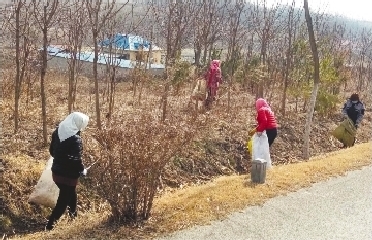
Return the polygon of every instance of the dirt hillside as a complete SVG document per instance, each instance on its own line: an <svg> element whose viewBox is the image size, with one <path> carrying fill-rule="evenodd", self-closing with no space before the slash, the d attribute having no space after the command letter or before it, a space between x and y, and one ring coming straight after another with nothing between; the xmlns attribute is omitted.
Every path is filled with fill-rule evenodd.
<svg viewBox="0 0 372 240"><path fill-rule="evenodd" d="M253 96L243 90L236 88L231 98L231 107L227 106L227 99L225 95L212 110L206 113L209 117L209 130L202 137L195 140L191 146L184 150L169 163L163 173L160 194L166 191L173 191L186 185L196 185L204 183L217 176L240 174L248 174L251 159L245 148L248 132L255 124L255 112L253 108ZM7 197L5 201L5 214L9 216L11 220L3 224L5 231L18 233L34 231L43 226L51 209L31 205L27 203L28 196L37 182L49 156L48 147L42 146L42 130L40 112L40 102L36 91L25 93L26 98L21 100L20 123L20 129L15 135L13 131L13 119L12 87L9 81L4 81L2 105L3 138L4 142L3 156L5 169L4 176L5 181L4 192ZM277 115L279 134L271 150L273 165L281 165L301 161L302 147L302 137L304 129L305 113L290 111L284 117L273 107ZM129 114L135 114L137 109L159 113L159 100L162 94L162 86L154 83L150 88L144 89L141 106L133 97L133 90L130 83L120 83L117 87L116 103L119 107L115 114L115 118L123 118ZM57 124L64 118L67 112L67 84L64 78L52 74L47 77L48 107L48 135L52 132ZM310 150L312 156L340 149L338 145L330 136L329 132L335 128L340 121L340 113L333 113L326 117L319 116L315 114L311 133ZM89 127L84 133L83 138L90 139L95 133L95 123L93 83L87 79L80 79L79 83L75 109L89 114L92 120ZM192 84L184 86L182 91L169 97L169 110L172 114L179 115L192 114L188 104ZM82 213L90 211L105 211L105 206L100 203L100 199L93 199L88 182L79 185L79 208ZM367 109L366 114L357 136L358 143L364 143L371 140L372 126L372 118L371 109ZM107 105L102 103L102 112L106 113ZM93 151L87 146L86 153ZM91 159L85 157L87 165Z"/></svg>

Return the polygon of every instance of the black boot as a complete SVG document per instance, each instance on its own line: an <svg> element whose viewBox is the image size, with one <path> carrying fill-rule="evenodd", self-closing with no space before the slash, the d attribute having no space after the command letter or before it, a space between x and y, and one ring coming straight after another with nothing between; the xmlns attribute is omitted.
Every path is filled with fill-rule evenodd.
<svg viewBox="0 0 372 240"><path fill-rule="evenodd" d="M77 216L77 211L73 212L68 211L68 214L71 221L75 220Z"/></svg>

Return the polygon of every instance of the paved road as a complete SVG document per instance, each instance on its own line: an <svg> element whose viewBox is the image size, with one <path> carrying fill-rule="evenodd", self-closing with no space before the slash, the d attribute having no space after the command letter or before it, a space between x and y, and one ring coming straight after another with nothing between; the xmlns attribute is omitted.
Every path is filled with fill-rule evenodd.
<svg viewBox="0 0 372 240"><path fill-rule="evenodd" d="M249 207L241 212L230 215L226 220L213 222L207 226L200 226L178 232L172 235L160 239L163 240L217 240L221 239L247 240L251 239L258 240L309 240L322 239L353 240L351 239L363 240L372 239L372 167L366 167L366 168L348 173L347 176L333 179L326 182L315 184L311 188L303 189L297 192L274 198L270 200L262 206Z"/></svg>

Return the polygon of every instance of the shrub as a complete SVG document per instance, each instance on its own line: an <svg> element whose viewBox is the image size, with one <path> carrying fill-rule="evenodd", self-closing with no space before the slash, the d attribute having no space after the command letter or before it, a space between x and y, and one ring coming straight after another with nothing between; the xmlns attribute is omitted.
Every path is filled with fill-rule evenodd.
<svg viewBox="0 0 372 240"><path fill-rule="evenodd" d="M97 184L97 191L107 200L111 207L112 215L112 220L126 223L142 221L149 218L153 200L159 185L159 179L164 168L168 162L182 150L185 146L191 142L197 132L203 124L195 118L187 120L183 119L179 119L162 123L153 116L142 113L139 117L130 119L125 123L109 129L105 129L97 133L96 138L99 144L97 156L98 164L91 173Z"/></svg>
<svg viewBox="0 0 372 240"><path fill-rule="evenodd" d="M328 116L336 111L337 107L337 103L339 102L338 96L331 93L329 93L323 90L320 90L318 94L316 103L315 110L322 116Z"/></svg>

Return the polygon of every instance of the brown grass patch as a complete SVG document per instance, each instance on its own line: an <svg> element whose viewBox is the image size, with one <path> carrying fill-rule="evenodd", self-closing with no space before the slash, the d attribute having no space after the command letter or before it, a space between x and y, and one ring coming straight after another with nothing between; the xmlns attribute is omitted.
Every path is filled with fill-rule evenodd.
<svg viewBox="0 0 372 240"><path fill-rule="evenodd" d="M3 162L6 169L11 165L12 171L4 171L4 177L7 181L4 187L5 187L4 192L9 193L6 197L5 201L6 205L13 214L18 215L23 214L27 215L33 213L35 209L34 206L22 203L27 202L29 195L33 189L29 187L34 185L38 182L34 179L38 179L45 166L45 163L38 161L33 160L32 158L26 155L16 153L14 156L4 156ZM21 177L22 181L18 181ZM36 208L39 210L41 208Z"/></svg>
<svg viewBox="0 0 372 240"><path fill-rule="evenodd" d="M248 206L262 204L270 198L297 190L304 187L310 187L313 183L326 180L332 177L345 175L347 171L358 169L371 164L372 148L372 143L364 143L354 147L316 157L307 162L278 166L269 171L267 175L266 183L261 185L252 184L248 175L239 176L220 177L204 185L194 186L164 194L155 200L152 218L141 228L135 228L122 227L116 228L104 226L105 217L101 214L87 214L71 225L63 222L53 231L49 233L36 233L23 236L16 239L85 239L95 237L106 239L114 238L139 239L145 239L181 229L197 224L205 224L212 220L220 219L233 212L241 210Z"/></svg>

